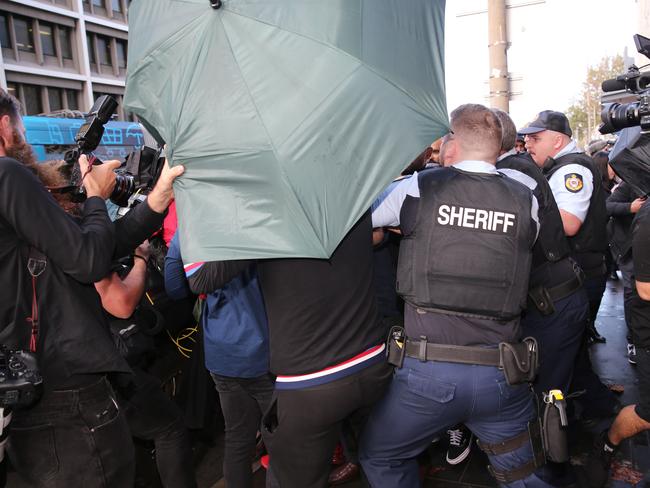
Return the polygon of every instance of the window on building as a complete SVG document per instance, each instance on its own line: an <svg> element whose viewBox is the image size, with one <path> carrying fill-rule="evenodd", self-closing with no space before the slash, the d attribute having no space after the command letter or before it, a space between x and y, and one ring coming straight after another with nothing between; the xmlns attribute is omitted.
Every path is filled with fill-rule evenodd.
<svg viewBox="0 0 650 488"><path fill-rule="evenodd" d="M56 56L55 44L54 37L54 30L53 26L44 22L39 22L39 32L43 54L47 56Z"/></svg>
<svg viewBox="0 0 650 488"><path fill-rule="evenodd" d="M98 58L99 63L103 66L112 66L111 52L110 45L110 41L108 38L97 35L96 38L97 48L99 59Z"/></svg>
<svg viewBox="0 0 650 488"><path fill-rule="evenodd" d="M24 84L22 86L23 96L21 97L25 107L25 111L27 115L39 114L43 112L43 105L41 97L41 88L40 86Z"/></svg>
<svg viewBox="0 0 650 488"><path fill-rule="evenodd" d="M90 13L91 11L91 9L90 0L83 0L82 3L84 12Z"/></svg>
<svg viewBox="0 0 650 488"><path fill-rule="evenodd" d="M19 95L17 85L14 83L9 83L11 82L7 83L7 92L11 95L15 97L17 99L19 99Z"/></svg>
<svg viewBox="0 0 650 488"><path fill-rule="evenodd" d="M75 61L75 51L72 44L72 30L70 26L17 16L12 13L0 11L0 44L2 44L4 57L20 63L54 66L73 70L77 67Z"/></svg>
<svg viewBox="0 0 650 488"><path fill-rule="evenodd" d="M72 49L70 37L70 29L66 27L58 27L59 39L61 51L61 55L63 59L73 59Z"/></svg>
<svg viewBox="0 0 650 488"><path fill-rule="evenodd" d="M47 87L49 106L49 110L52 111L60 110L64 108L63 95L63 89L59 88L51 87Z"/></svg>
<svg viewBox="0 0 650 488"><path fill-rule="evenodd" d="M14 27L16 39L16 43L18 50L28 52L35 52L32 21L24 18L14 17Z"/></svg>
<svg viewBox="0 0 650 488"><path fill-rule="evenodd" d="M71 110L78 110L79 108L78 97L78 92L74 90L68 89L66 92L67 108Z"/></svg>
<svg viewBox="0 0 650 488"><path fill-rule="evenodd" d="M92 65L97 63L94 47L94 44L93 44L91 35L87 33L86 38L87 36L87 45L89 56L89 60L91 64Z"/></svg>
<svg viewBox="0 0 650 488"><path fill-rule="evenodd" d="M25 115L32 115L56 111L64 109L79 110L79 98L80 90L69 88L65 88L58 86L46 86L13 82L8 82L8 92L15 96L21 103L24 108ZM51 81L56 83L56 79Z"/></svg>
<svg viewBox="0 0 650 488"><path fill-rule="evenodd" d="M127 46L125 41L116 40L117 64L118 68L127 68Z"/></svg>
<svg viewBox="0 0 650 488"><path fill-rule="evenodd" d="M122 12L122 7L121 0L112 0L112 9L114 13L118 13L121 14Z"/></svg>
<svg viewBox="0 0 650 488"><path fill-rule="evenodd" d="M4 48L10 48L12 47L11 43L11 39L9 33L8 19L6 15L0 15L0 45Z"/></svg>

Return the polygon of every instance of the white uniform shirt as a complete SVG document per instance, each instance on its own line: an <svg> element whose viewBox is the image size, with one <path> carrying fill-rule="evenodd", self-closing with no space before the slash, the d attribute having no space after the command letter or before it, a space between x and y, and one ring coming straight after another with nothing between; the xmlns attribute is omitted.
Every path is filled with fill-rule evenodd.
<svg viewBox="0 0 650 488"><path fill-rule="evenodd" d="M574 215L583 223L588 212L594 185L592 172L584 166L577 164L569 164L557 170L553 174L549 179L549 184L557 204L558 208ZM579 153L576 146L576 142L572 141L553 158L556 159L566 154Z"/></svg>

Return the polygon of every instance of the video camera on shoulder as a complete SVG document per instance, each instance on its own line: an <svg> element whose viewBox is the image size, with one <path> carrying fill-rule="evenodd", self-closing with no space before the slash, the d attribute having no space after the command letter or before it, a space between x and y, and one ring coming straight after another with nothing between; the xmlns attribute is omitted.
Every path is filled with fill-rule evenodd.
<svg viewBox="0 0 650 488"><path fill-rule="evenodd" d="M71 184L73 199L78 202L85 201L86 195L82 183L82 176L78 164L78 160L81 155L86 155L92 165L98 165L103 163L93 153L100 143L104 133L105 125L113 116L118 105L117 101L109 95L103 95L97 99L86 117L84 124L80 127L75 137L77 148L67 152L64 159L68 165L74 165ZM138 192L145 195L152 189L160 174L164 161L160 157L160 151L150 147L144 146L139 150L131 152L121 167L115 170L116 176L116 184L109 200L121 207L128 207L131 196Z"/></svg>
<svg viewBox="0 0 650 488"><path fill-rule="evenodd" d="M600 134L607 134L619 131L625 128L640 126L642 131L650 130L650 71L643 72L637 67L632 65L627 72L613 79L605 80L602 84L602 91L609 92L625 90L636 95L637 101L630 103L606 103L601 113L602 124L599 128ZM636 33L634 40L638 52L650 58L650 39Z"/></svg>
<svg viewBox="0 0 650 488"><path fill-rule="evenodd" d="M637 99L630 103L606 103L601 114L602 124L598 130L603 134L618 132L618 139L609 153L609 163L619 177L641 194L650 194L650 71L643 71L635 66L631 66L627 72L613 79L604 81L602 85L603 92L624 91L623 95ZM638 52L650 58L650 39L637 34L634 38Z"/></svg>
<svg viewBox="0 0 650 488"><path fill-rule="evenodd" d="M43 380L38 370L36 358L32 353L21 350L10 350L6 346L0 345L0 408L7 408L16 409L20 407L26 407L34 403L40 396L42 389Z"/></svg>

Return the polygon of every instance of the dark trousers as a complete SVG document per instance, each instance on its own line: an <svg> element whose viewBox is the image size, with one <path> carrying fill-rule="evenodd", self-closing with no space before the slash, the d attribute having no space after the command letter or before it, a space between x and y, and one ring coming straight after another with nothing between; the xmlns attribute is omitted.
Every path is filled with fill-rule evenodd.
<svg viewBox="0 0 650 488"><path fill-rule="evenodd" d="M585 391L578 399L583 407L583 417L604 417L613 415L617 402L614 395L601 381L594 371L589 353L586 333L582 341L576 360L571 390L574 392ZM590 320L595 321L597 312L603 295L606 283L606 275L600 277L585 280L584 287L589 300L590 312Z"/></svg>
<svg viewBox="0 0 650 488"><path fill-rule="evenodd" d="M251 467L255 452L257 432L261 429L261 417L270 404L274 388L274 378L270 375L266 375L255 378L236 378L223 376L212 373L212 377L218 392L225 423L224 476L228 488L252 488L252 471Z"/></svg>
<svg viewBox="0 0 650 488"><path fill-rule="evenodd" d="M538 341L540 358L540 366L538 376L533 386L535 391L539 395L552 389L561 389L566 395L570 385L577 355L580 349L587 323L588 313L588 302L586 293L582 288L567 297L554 303L555 313L548 315L543 315L531 304L522 319L521 324L523 337L532 336Z"/></svg>
<svg viewBox="0 0 650 488"><path fill-rule="evenodd" d="M36 406L27 410L15 412L10 428L9 454L13 465L21 476L33 486L46 488L73 487L103 488L132 487L134 480L134 450L130 433L124 414L119 408L112 389L107 380L103 378L98 382L80 389L53 392L46 394Z"/></svg>
<svg viewBox="0 0 650 488"><path fill-rule="evenodd" d="M589 305L589 320L590 324L595 323L605 289L606 289L607 275L603 275L597 277L586 279L584 283L584 287L587 294Z"/></svg>
<svg viewBox="0 0 650 488"><path fill-rule="evenodd" d="M372 411L361 439L360 461L372 488L412 488L420 486L419 471L416 457L429 446L435 436L451 426L463 423L483 442L496 444L512 438L527 430L527 425L536 415L532 396L527 385L509 386L506 382L503 372L495 367L429 361L425 362L407 357L402 368L398 369L387 393ZM507 471L519 468L532 460L533 453L530 443L525 444L511 451L489 456L491 465L498 471ZM543 481L533 473L522 479L502 486L514 488L550 488L549 484Z"/></svg>
<svg viewBox="0 0 650 488"><path fill-rule="evenodd" d="M637 371L639 382L639 401L635 407L635 411L637 415L647 422L650 422L650 349L641 347L636 350L637 356Z"/></svg>
<svg viewBox="0 0 650 488"><path fill-rule="evenodd" d="M135 377L129 387L118 389L118 403L124 410L131 433L133 437L154 441L157 468L164 488L191 488L196 487L192 450L188 432L182 420L182 413L176 404L162 391L160 383L156 378L140 370L134 368Z"/></svg>
<svg viewBox="0 0 650 488"><path fill-rule="evenodd" d="M628 330L627 339L628 343L635 344L633 331L631 327L631 322L630 309L633 304L634 291L635 286L634 281L634 268L631 253L630 251L627 256L619 260L619 268L621 271L623 279L623 286L624 308L625 319Z"/></svg>
<svg viewBox="0 0 650 488"><path fill-rule="evenodd" d="M297 390L275 390L272 406L263 418L263 437L270 454L270 470L281 488L320 488L327 487L332 453L339 438L342 421L354 414L365 419L371 408L382 396L392 377L392 367L382 361L350 376L323 385Z"/></svg>

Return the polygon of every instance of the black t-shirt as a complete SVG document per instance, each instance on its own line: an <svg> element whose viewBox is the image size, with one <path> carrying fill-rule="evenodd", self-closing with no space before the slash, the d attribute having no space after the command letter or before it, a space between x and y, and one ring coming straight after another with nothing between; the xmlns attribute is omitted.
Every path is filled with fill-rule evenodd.
<svg viewBox="0 0 650 488"><path fill-rule="evenodd" d="M634 280L642 282L650 282L650 204L645 203L639 211L632 225L632 252L634 268ZM638 347L650 348L650 301L643 300L638 296L635 286L633 296L630 303L631 327L633 331L635 344Z"/></svg>
<svg viewBox="0 0 650 488"><path fill-rule="evenodd" d="M270 333L270 370L277 375L296 375L310 373L344 361L371 347L381 343L385 338L385 331L380 327L373 283L373 259L371 218L368 212L348 233L329 260L315 259L276 259L259 261L258 270L266 307Z"/></svg>
<svg viewBox="0 0 650 488"><path fill-rule="evenodd" d="M329 259L284 258L258 261L258 272L268 318L270 341L270 371L277 375L299 375L314 372L347 360L385 340L386 331L379 320L373 283L372 227L370 213L366 213L348 233ZM188 279L194 293L209 293L221 287L249 265L251 261L223 261L205 263Z"/></svg>
<svg viewBox="0 0 650 488"><path fill-rule="evenodd" d="M118 355L109 336L99 297L92 284L107 275L115 244L113 224L109 220L104 202L98 197L89 198L84 205L82 219L76 220L65 213L33 174L20 163L10 158L0 158L0 284L0 343L19 348L28 348L31 328L27 319L31 315L32 299L32 279L27 268L31 247L44 254L47 265L36 281L36 291L40 324L37 353L46 388L62 388L83 384L85 376L111 372L129 372L128 366Z"/></svg>

